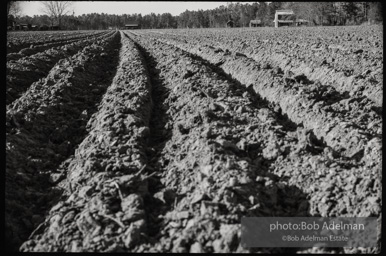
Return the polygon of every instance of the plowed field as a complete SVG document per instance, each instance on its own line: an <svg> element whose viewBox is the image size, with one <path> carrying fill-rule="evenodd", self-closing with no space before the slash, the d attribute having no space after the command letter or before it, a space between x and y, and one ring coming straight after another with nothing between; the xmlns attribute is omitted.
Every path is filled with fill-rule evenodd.
<svg viewBox="0 0 386 256"><path fill-rule="evenodd" d="M28 34L16 33L8 36L6 96L6 132L5 235L9 251L82 252L192 252L345 253L377 253L381 248L243 248L240 244L240 221L242 217L377 217L381 221L383 76L383 39L381 26L268 29L149 30L76 32L41 34L33 39Z"/></svg>

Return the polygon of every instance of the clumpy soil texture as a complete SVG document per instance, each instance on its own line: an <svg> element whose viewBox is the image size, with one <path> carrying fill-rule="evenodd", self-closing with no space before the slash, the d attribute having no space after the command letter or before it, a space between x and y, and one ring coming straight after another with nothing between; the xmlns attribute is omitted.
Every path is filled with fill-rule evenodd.
<svg viewBox="0 0 386 256"><path fill-rule="evenodd" d="M380 246L373 248L242 248L241 243L241 217L377 217L381 217L382 151L382 82L383 64L382 39L368 37L368 31L382 31L378 26L343 28L344 32L355 36L349 39L337 28L323 28L324 35L312 38L320 29L307 28L282 30L285 40L276 42L277 30L262 29L259 34L252 30L214 30L138 31L131 33L127 31L93 34L98 40L85 39L82 34L66 40L81 38L79 42L63 45L69 50L54 47L7 63L13 71L7 75L7 104L6 126L7 138L6 193L6 236L10 251L50 252L124 252L229 253L233 252L298 253L375 253L380 251ZM344 63L327 66L330 57L350 60ZM351 63L356 66L351 73L355 78L340 74ZM29 76L33 65L43 65L45 71ZM285 49L297 49L304 55L302 59ZM319 52L315 49L324 48L336 50ZM361 62L355 56L366 53ZM355 38L361 38L361 44L354 44ZM363 52L353 52L359 45Z"/></svg>
<svg viewBox="0 0 386 256"><path fill-rule="evenodd" d="M109 32L102 35L97 34L97 35L79 39L51 44L47 44L49 46L29 48L20 51L19 55L13 54L12 57L7 54L7 73L6 82L7 80L6 101L7 105L11 103L22 95L29 87L34 82L45 77L54 66L55 63L62 59L72 56L94 42L110 36L114 33L113 32Z"/></svg>
<svg viewBox="0 0 386 256"><path fill-rule="evenodd" d="M6 238L11 245L19 244L29 236L32 230L40 224L44 216L48 206L52 206L52 202L62 193L60 189L53 187L66 173L63 169L67 163L66 158L73 154L76 147L83 139L85 135L87 122L96 109L101 98L110 84L113 77L119 55L116 49L120 43L119 37L116 33L113 37L89 45L69 59L64 59L54 66L46 78L31 85L24 95L7 107L6 122L6 152L7 156L6 171L6 224L9 234ZM101 61L108 64L101 65Z"/></svg>

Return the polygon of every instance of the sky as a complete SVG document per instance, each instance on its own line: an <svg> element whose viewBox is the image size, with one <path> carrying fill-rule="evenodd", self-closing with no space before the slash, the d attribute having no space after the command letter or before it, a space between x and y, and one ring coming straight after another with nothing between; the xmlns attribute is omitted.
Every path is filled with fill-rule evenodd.
<svg viewBox="0 0 386 256"><path fill-rule="evenodd" d="M129 14L140 13L144 15L152 13L159 14L168 12L175 16L178 15L186 10L194 10L203 9L201 10L213 9L222 5L226 6L228 2L219 2L221 1L213 2L181 1L172 1L168 2L164 1L142 1L138 2L134 1L122 1L118 2L110 1L74 1L73 8L72 6L75 15L79 15L91 13L122 14ZM31 16L44 14L42 10L42 4L38 1L21 1L22 15L26 15ZM254 3L252 2L243 2L246 3Z"/></svg>

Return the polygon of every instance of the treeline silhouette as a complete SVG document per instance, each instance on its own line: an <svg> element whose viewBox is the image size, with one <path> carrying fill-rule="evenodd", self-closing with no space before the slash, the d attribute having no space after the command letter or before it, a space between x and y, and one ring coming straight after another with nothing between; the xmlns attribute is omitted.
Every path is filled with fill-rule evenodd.
<svg viewBox="0 0 386 256"><path fill-rule="evenodd" d="M185 11L178 16L174 16L169 13L157 14L152 13L147 15L136 14L128 15L130 14L117 15L101 13L84 14L77 16L70 16L66 15L62 17L61 29L72 30L80 29L83 30L93 30L115 28L123 28L125 24L135 22L139 24L141 28L208 28L225 27L228 20L232 19L236 27L245 27L249 25L250 20L260 19L262 26L273 26L274 12L279 9L291 9L294 11L296 18L308 20L308 25L314 26L323 25L348 25L361 24L365 22L383 22L382 3L378 2L272 2L268 4L265 2L257 2L252 4L246 3L234 3L221 6L211 10ZM32 17L28 16L19 17L14 20L19 23L32 24L39 26L47 25L50 26L55 25L55 21L46 15L36 15Z"/></svg>

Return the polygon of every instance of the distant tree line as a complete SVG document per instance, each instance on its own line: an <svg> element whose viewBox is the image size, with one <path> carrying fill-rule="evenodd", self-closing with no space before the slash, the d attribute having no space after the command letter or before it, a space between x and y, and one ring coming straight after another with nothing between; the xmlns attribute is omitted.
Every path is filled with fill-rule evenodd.
<svg viewBox="0 0 386 256"><path fill-rule="evenodd" d="M84 14L79 16L69 15L63 15L61 18L61 29L72 30L93 30L113 28L122 28L127 22L135 22L140 24L141 28L208 28L225 27L228 20L232 19L236 27L245 27L249 25L250 20L259 19L263 26L273 26L274 15L276 10L281 9L291 9L294 11L296 18L308 20L308 24L313 26L324 25L348 25L361 24L365 22L383 22L382 2L273 2L269 3L263 2L257 2L252 4L244 3L233 3L210 10L186 11L175 17L169 13L157 14L152 13L147 15L136 14L128 15L130 14L117 15L101 13ZM54 20L52 16L46 15L36 15L32 17L28 16L22 16L12 17L16 22L34 24L39 26L46 25L52 25Z"/></svg>

